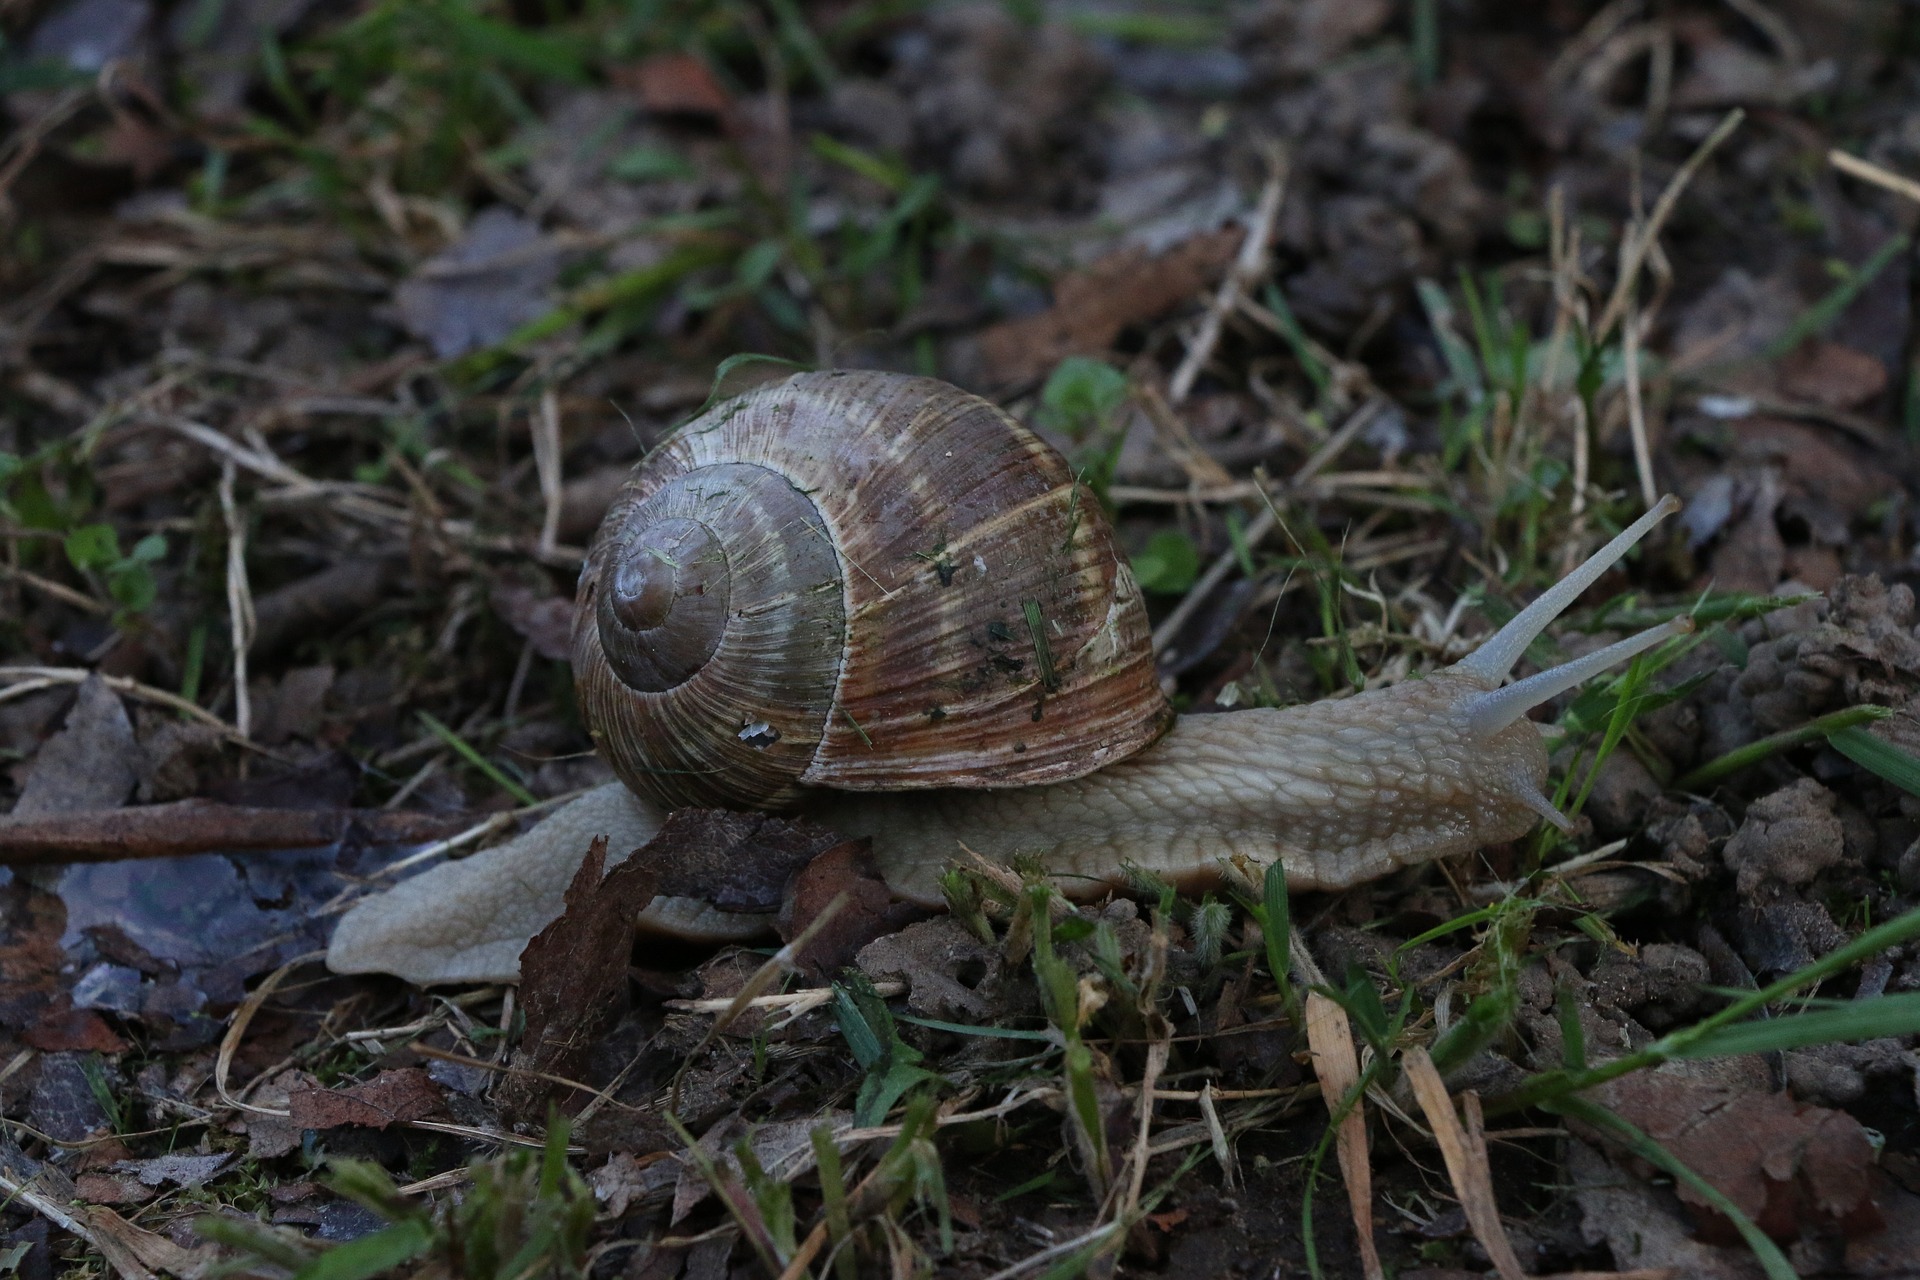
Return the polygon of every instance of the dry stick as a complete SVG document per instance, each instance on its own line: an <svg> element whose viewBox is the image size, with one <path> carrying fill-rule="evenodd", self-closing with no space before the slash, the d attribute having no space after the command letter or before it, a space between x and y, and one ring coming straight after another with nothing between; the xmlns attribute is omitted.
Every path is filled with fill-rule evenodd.
<svg viewBox="0 0 1920 1280"><path fill-rule="evenodd" d="M1640 339L1640 318L1637 307L1630 302L1626 309L1623 327L1624 378L1630 431L1636 467L1645 507L1652 507L1658 500L1658 491L1654 479L1647 426L1643 403L1639 365Z"/></svg>
<svg viewBox="0 0 1920 1280"><path fill-rule="evenodd" d="M1289 168L1284 151L1275 145L1268 150L1269 175L1233 266L1222 281L1195 338L1169 382L1168 401L1176 407L1187 399L1197 378L1217 346L1226 316L1235 309L1241 296L1266 270L1268 246L1284 195Z"/></svg>
<svg viewBox="0 0 1920 1280"><path fill-rule="evenodd" d="M1473 1132L1463 1129L1445 1085L1425 1049L1416 1045L1404 1051L1401 1058L1412 1090L1428 1120L1469 1225L1504 1280L1526 1280L1526 1274L1514 1252L1499 1215L1481 1128L1477 1096L1470 1092L1464 1095Z"/></svg>
<svg viewBox="0 0 1920 1280"><path fill-rule="evenodd" d="M538 545L539 556L544 560L555 553L563 503L563 486L560 420L557 392L550 386L541 393L538 412L530 422L534 459L544 506L543 520Z"/></svg>
<svg viewBox="0 0 1920 1280"><path fill-rule="evenodd" d="M1920 203L1920 183L1871 162L1847 153L1836 148L1829 151L1827 158L1834 167L1852 176Z"/></svg>
<svg viewBox="0 0 1920 1280"><path fill-rule="evenodd" d="M471 815L378 810L300 810L245 807L194 799L172 803L0 819L0 866L158 858L200 854L214 848L227 851L314 848L337 844L353 829L372 842L405 844L440 838L468 822Z"/></svg>
<svg viewBox="0 0 1920 1280"><path fill-rule="evenodd" d="M171 708L220 731L225 737L242 745L250 745L233 727L212 713L179 695L121 676L107 675L87 669L31 666L0 666L0 680L19 681L0 690L0 703L46 688L80 684L91 678L101 679L115 692Z"/></svg>
<svg viewBox="0 0 1920 1280"><path fill-rule="evenodd" d="M1167 647L1199 606L1238 564L1238 555L1230 549L1215 560L1152 634L1152 646L1156 654L1164 654ZM1341 453L1376 416L1385 404L1384 399L1374 398L1361 405L1296 472L1289 482L1289 490L1304 486ZM1277 507L1268 502L1248 525L1244 533L1244 543L1250 550L1266 538L1278 523Z"/></svg>
<svg viewBox="0 0 1920 1280"><path fill-rule="evenodd" d="M110 612L109 608L91 597L66 585L12 565L0 561L0 575L13 579L28 587L47 595L68 605L96 615L103 615Z"/></svg>
<svg viewBox="0 0 1920 1280"><path fill-rule="evenodd" d="M1744 119L1744 109L1732 109L1677 171L1659 197L1651 214L1643 226L1629 229L1623 241L1620 272L1612 293L1593 330L1594 344L1602 344L1624 314L1641 269L1656 240L1686 187L1714 150L1729 137Z"/></svg>
<svg viewBox="0 0 1920 1280"><path fill-rule="evenodd" d="M218 493L228 536L226 566L226 589L230 620L235 706L235 728L242 739L250 739L251 711L248 681L247 658L255 628L254 613L245 557L245 525L238 512L234 496L235 462L231 457L223 457Z"/></svg>

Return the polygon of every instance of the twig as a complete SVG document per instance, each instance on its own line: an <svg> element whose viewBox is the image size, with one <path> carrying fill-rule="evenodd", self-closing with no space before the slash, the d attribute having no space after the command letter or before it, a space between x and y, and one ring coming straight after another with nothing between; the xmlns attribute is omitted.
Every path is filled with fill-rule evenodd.
<svg viewBox="0 0 1920 1280"><path fill-rule="evenodd" d="M1269 243L1285 191L1289 165L1284 152L1276 145L1268 149L1269 175L1232 268L1223 279L1195 337L1169 383L1168 400L1176 407L1187 399L1197 378L1216 348L1227 315L1234 310L1244 293L1265 271Z"/></svg>
<svg viewBox="0 0 1920 1280"><path fill-rule="evenodd" d="M1685 188L1715 149L1725 141L1744 120L1744 109L1732 109L1677 171L1662 192L1644 225L1629 229L1622 241L1620 271L1612 293L1592 332L1595 345L1603 343L1624 314L1641 269Z"/></svg>
<svg viewBox="0 0 1920 1280"><path fill-rule="evenodd" d="M223 456L218 494L227 533L226 589L230 620L235 708L235 728L241 739L250 739L251 713L247 660L255 629L254 613L246 563L246 534L244 522L238 512L234 495L235 459Z"/></svg>
<svg viewBox="0 0 1920 1280"><path fill-rule="evenodd" d="M1169 645L1199 606L1238 565L1238 554L1230 550L1221 555L1200 577L1182 600L1153 631L1152 642L1154 653L1164 655ZM1344 450L1375 417L1385 404L1385 400L1376 398L1361 405L1295 473L1288 485L1290 491L1305 486ZM1270 502L1249 522L1244 534L1244 543L1249 548L1257 546L1278 524L1277 508Z"/></svg>
<svg viewBox="0 0 1920 1280"><path fill-rule="evenodd" d="M783 1010L798 1013L809 1011L833 1001L835 992L830 986L792 992L755 996L742 1009L757 1011ZM680 999L664 1001L664 1007L678 1011L701 1013L725 1013L738 1002L734 997ZM874 983L874 992L883 999L906 993L907 984L896 979Z"/></svg>
<svg viewBox="0 0 1920 1280"><path fill-rule="evenodd" d="M563 507L563 484L559 406L556 392L550 385L541 394L538 411L530 422L534 459L544 506L543 520L538 545L539 557L544 561L556 551L559 525Z"/></svg>
<svg viewBox="0 0 1920 1280"><path fill-rule="evenodd" d="M1645 506L1652 507L1659 497L1653 473L1649 439L1643 403L1639 362L1640 319L1637 307L1628 303L1622 328L1626 401L1635 463Z"/></svg>
<svg viewBox="0 0 1920 1280"><path fill-rule="evenodd" d="M231 726L212 713L179 695L121 676L107 675L83 668L67 668L24 666L0 666L0 680L13 680L18 682L0 690L0 703L43 688L84 683L89 678L99 678L116 692L177 710L218 730L228 739L242 745L252 745Z"/></svg>
<svg viewBox="0 0 1920 1280"><path fill-rule="evenodd" d="M1920 202L1920 183L1878 165L1835 148L1829 151L1828 160L1836 168L1852 176L1894 192L1916 202Z"/></svg>
<svg viewBox="0 0 1920 1280"><path fill-rule="evenodd" d="M110 612L109 608L91 597L66 585L0 561L0 576L6 576L68 605L96 615L104 615Z"/></svg>
<svg viewBox="0 0 1920 1280"><path fill-rule="evenodd" d="M172 803L0 819L0 866L189 856L215 849L230 851L317 848L337 844L353 829L374 843L412 843L437 837L469 815L379 810L306 810L241 807L200 799Z"/></svg>

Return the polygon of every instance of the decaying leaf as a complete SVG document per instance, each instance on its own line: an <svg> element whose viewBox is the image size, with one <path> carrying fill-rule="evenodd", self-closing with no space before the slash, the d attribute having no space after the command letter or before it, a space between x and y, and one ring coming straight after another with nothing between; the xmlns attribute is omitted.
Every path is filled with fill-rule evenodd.
<svg viewBox="0 0 1920 1280"><path fill-rule="evenodd" d="M993 386L1021 385L1037 380L1070 355L1093 355L1106 351L1126 327L1158 316L1210 286L1233 259L1244 233L1235 227L1197 235L1157 256L1139 245L1118 251L1055 283L1054 304L1045 312L996 325L979 335L983 382Z"/></svg>
<svg viewBox="0 0 1920 1280"><path fill-rule="evenodd" d="M607 850L606 837L597 837L565 894L565 910L528 943L521 957L521 998L526 1028L514 1059L515 1073L502 1081L494 1096L507 1114L535 1120L543 1116L552 1085L531 1072L570 1077L593 1035L623 1011L635 916L655 897L657 879L653 862L641 851L602 876Z"/></svg>
<svg viewBox="0 0 1920 1280"><path fill-rule="evenodd" d="M809 820L776 815L688 809L672 813L655 838L632 859L650 861L658 878L658 892L663 896L692 897L729 912L769 914L780 910L793 876L816 857L841 843L842 836Z"/></svg>
<svg viewBox="0 0 1920 1280"><path fill-rule="evenodd" d="M876 939L858 953L857 962L861 970L876 982L892 979L904 980L909 985L908 1008L921 1016L960 1021L982 1020L993 1012L993 1005L976 988L996 964L997 954L952 917L944 916L907 926L899 932Z"/></svg>
<svg viewBox="0 0 1920 1280"><path fill-rule="evenodd" d="M794 958L801 970L823 979L854 963L856 955L875 939L892 934L923 914L925 910L895 897L872 862L869 841L843 841L815 857L795 874L777 925L781 938L790 942L801 934L843 894L847 901Z"/></svg>
<svg viewBox="0 0 1920 1280"><path fill-rule="evenodd" d="M405 1068L382 1071L371 1081L345 1089L305 1089L289 1093L288 1105L292 1124L300 1129L323 1130L348 1125L384 1129L390 1125L425 1118L441 1108L444 1096L422 1068Z"/></svg>
<svg viewBox="0 0 1920 1280"><path fill-rule="evenodd" d="M1788 1094L1743 1087L1738 1079L1702 1077L1669 1067L1627 1075L1596 1092L1602 1102L1663 1146L1726 1196L1773 1238L1790 1242L1808 1229L1838 1229L1847 1235L1877 1230L1883 1221L1871 1195L1874 1147L1864 1127L1848 1113L1799 1103ZM1682 1185L1678 1193L1694 1214L1702 1237L1731 1243L1738 1238L1729 1223L1694 1192Z"/></svg>

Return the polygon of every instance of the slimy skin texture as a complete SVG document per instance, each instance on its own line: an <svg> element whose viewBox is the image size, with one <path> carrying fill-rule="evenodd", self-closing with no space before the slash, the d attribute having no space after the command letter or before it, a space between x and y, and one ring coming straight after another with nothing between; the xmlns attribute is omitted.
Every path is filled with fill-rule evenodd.
<svg viewBox="0 0 1920 1280"><path fill-rule="evenodd" d="M1486 685L1451 668L1420 680L1336 701L1185 717L1152 748L1093 775L1049 786L1014 790L840 795L808 807L812 816L850 836L872 838L876 863L897 895L929 906L940 904L939 874L963 846L996 861L1032 853L1057 877L1068 896L1086 897L1123 883L1122 865L1133 862L1185 888L1217 880L1223 862L1242 855L1258 866L1281 860L1293 889L1338 889L1378 877L1398 867L1518 837L1536 824L1548 757L1538 728L1523 719L1479 739L1459 709Z"/></svg>
<svg viewBox="0 0 1920 1280"><path fill-rule="evenodd" d="M1537 727L1523 719L1479 735L1466 715L1487 682L1451 667L1418 680L1336 701L1188 717L1146 751L1085 778L1039 787L984 791L819 794L800 811L849 836L872 838L875 863L897 896L926 905L940 906L939 874L966 849L1001 862L1024 853L1037 857L1069 897L1092 897L1123 881L1123 866L1134 863L1184 887L1216 880L1225 861L1243 855L1256 866L1283 861L1292 889L1337 889L1378 877L1396 868L1521 836L1540 819L1548 755ZM418 983L514 980L524 942L562 909L565 891L595 834L608 834L613 864L653 837L665 815L616 783L588 792L515 841L428 871L360 904L342 920L329 952L329 966L341 972L391 972ZM768 917L729 915L690 898L653 903L637 921L641 930L712 943L741 940L767 931Z"/></svg>

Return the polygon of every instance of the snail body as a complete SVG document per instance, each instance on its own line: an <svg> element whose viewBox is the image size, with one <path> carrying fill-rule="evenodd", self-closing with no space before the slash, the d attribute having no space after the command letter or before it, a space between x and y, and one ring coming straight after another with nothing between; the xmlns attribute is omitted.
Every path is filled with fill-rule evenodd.
<svg viewBox="0 0 1920 1280"><path fill-rule="evenodd" d="M801 374L713 408L643 462L608 512L581 574L573 658L583 718L620 780L576 800L515 841L420 875L356 906L338 926L328 957L335 970L393 972L418 982L513 979L524 942L554 916L592 837L605 833L616 859L649 840L672 807L797 808L847 835L872 839L875 864L898 896L937 906L939 871L964 848L993 859L1034 853L1071 895L1104 891L1131 863L1183 884L1212 879L1230 856L1283 862L1294 888L1343 888L1406 865L1521 836L1541 819L1566 824L1543 792L1548 753L1526 710L1690 626L1684 617L1503 687L1526 646L1678 502L1666 498L1462 661L1420 679L1338 700L1174 719L1156 681L1141 596L1098 508L1060 456L993 405L934 380L875 373ZM699 940L750 937L769 923L670 898L643 912L642 926Z"/></svg>

